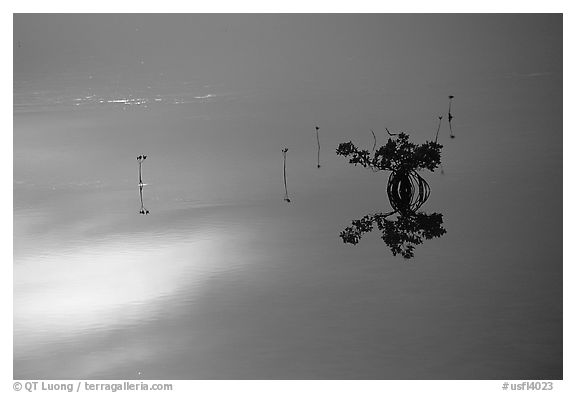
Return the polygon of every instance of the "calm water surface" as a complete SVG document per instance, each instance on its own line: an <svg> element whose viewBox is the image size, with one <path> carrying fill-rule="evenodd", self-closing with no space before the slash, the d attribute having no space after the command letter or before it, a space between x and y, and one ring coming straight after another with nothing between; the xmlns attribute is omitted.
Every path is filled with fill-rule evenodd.
<svg viewBox="0 0 576 393"><path fill-rule="evenodd" d="M70 70L16 73L14 81L14 379L76 378L211 379L349 379L553 379L562 378L562 178L561 67L518 70L518 64L498 58L481 70L462 71L451 80L447 72L398 76L399 63L379 71L369 68L377 59L367 53L342 53L353 57L333 75L302 73L316 78L288 81L270 71L266 83L204 80L192 71L163 74L159 68L108 68L92 62ZM375 232L366 236L357 246L343 244L338 234L353 219L390 208L386 196L387 175L352 166L334 152L339 143L351 140L370 149L373 128L381 145L387 138L384 128L407 131L418 144L434 138L437 116L447 110L447 94L454 94L455 139L448 139L447 126L442 128L444 174L423 172L433 191L423 211L443 213L447 234L418 246L411 261L394 256ZM150 215L140 215L137 155L148 154L143 166L143 202ZM287 146L287 183L292 204L283 203L282 148ZM316 168L316 125L320 125L321 169ZM339 83L332 83L339 74L348 76ZM481 58L481 48L472 48L473 54ZM336 44L330 58L340 56ZM328 34L320 39L333 43Z"/></svg>

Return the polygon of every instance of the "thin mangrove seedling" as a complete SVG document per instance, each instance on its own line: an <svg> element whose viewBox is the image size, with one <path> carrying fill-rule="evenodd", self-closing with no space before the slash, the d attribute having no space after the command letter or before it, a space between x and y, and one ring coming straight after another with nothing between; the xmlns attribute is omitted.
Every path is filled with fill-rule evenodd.
<svg viewBox="0 0 576 393"><path fill-rule="evenodd" d="M376 146L377 143L376 136L373 130L371 128L370 130L372 133L374 141L372 149L372 153L374 153ZM379 171L379 169L374 167L369 168L374 172Z"/></svg>
<svg viewBox="0 0 576 393"><path fill-rule="evenodd" d="M386 128L385 128L389 136L397 136L400 134L396 133L392 133Z"/></svg>
<svg viewBox="0 0 576 393"><path fill-rule="evenodd" d="M287 186L286 173L286 154L288 150L288 148L285 148L282 150L284 162L284 168L283 166L284 172L283 170L284 178L285 194L284 201L289 202L287 203L291 202L288 196Z"/></svg>
<svg viewBox="0 0 576 393"><path fill-rule="evenodd" d="M141 214L149 215L149 210L148 210L144 207L143 200L143 188L146 184L143 183L142 178L142 164L144 160L146 160L147 156L145 155L141 155L137 157L137 159L139 166L139 193L141 205L141 208L139 212Z"/></svg>
<svg viewBox="0 0 576 393"><path fill-rule="evenodd" d="M321 167L320 162L320 149L319 132L319 127L317 126L315 127L317 139L317 168L319 168Z"/></svg>
<svg viewBox="0 0 576 393"><path fill-rule="evenodd" d="M443 116L439 116L438 119L439 117L439 122L436 135L435 142L437 143L439 133L441 126L441 124Z"/></svg>
<svg viewBox="0 0 576 393"><path fill-rule="evenodd" d="M449 95L449 102L448 119L450 131L450 138L455 138L455 135L453 134L451 122L454 117L451 112L451 107L452 101L454 97L453 95Z"/></svg>
<svg viewBox="0 0 576 393"><path fill-rule="evenodd" d="M138 165L139 163L139 185L144 185L143 181L142 180L142 165L143 161L148 157L145 155L141 155L137 157Z"/></svg>
<svg viewBox="0 0 576 393"><path fill-rule="evenodd" d="M377 141L376 136L373 130L371 129L369 130L371 131L374 141L372 149L372 153L373 153L376 147Z"/></svg>

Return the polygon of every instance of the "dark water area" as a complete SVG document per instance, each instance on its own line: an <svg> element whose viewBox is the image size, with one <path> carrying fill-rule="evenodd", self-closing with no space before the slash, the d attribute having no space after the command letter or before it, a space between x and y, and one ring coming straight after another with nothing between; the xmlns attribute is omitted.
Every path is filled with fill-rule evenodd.
<svg viewBox="0 0 576 393"><path fill-rule="evenodd" d="M15 37L23 42L14 54L14 379L562 379L562 80L561 17L484 16L492 28L485 30L482 17L330 16L192 16L193 23L183 16L125 16L16 16ZM375 133L379 147L389 139L385 129L407 132L416 144L435 139L438 115L447 116L448 94L453 94L454 140L444 122L440 132L444 173L421 171L432 191L421 211L442 213L446 234L417 246L412 260L393 255L375 232L366 235L358 245L344 244L338 234L352 221L369 213L390 211L386 190L387 174L353 166L335 153L339 143L351 141L370 151ZM285 203L282 148L287 147L286 176L291 203ZM142 155L143 194L140 201L137 156ZM410 26L427 25L426 36L411 32ZM461 34L453 34L439 22L447 22ZM151 214L139 214L142 204Z"/></svg>

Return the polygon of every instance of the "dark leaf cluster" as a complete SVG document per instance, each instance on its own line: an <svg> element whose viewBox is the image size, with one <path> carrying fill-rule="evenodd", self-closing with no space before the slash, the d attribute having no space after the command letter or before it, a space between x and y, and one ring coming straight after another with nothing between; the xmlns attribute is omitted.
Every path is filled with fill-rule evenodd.
<svg viewBox="0 0 576 393"><path fill-rule="evenodd" d="M369 167L375 170L388 170L396 172L406 172L423 169L427 169L432 171L439 166L441 158L441 153L442 146L436 142L430 141L420 145L409 142L409 136L404 133L400 133L396 139L389 138L386 144L375 151L373 158L368 150L358 149L352 142L342 143L337 148L336 153L345 157L349 157L349 162L355 165L361 165L365 167Z"/></svg>
<svg viewBox="0 0 576 393"><path fill-rule="evenodd" d="M421 244L424 239L430 239L444 235L447 231L442 227L443 221L443 216L439 213L435 213L427 214L422 212L407 215L405 214L398 215L395 221L387 219L392 213L385 214L379 213L365 216L358 220L354 220L350 226L339 234L345 243L357 244L364 234L372 231L375 225L382 233L382 239L392 251L393 255L401 254L405 259L413 258L415 245Z"/></svg>

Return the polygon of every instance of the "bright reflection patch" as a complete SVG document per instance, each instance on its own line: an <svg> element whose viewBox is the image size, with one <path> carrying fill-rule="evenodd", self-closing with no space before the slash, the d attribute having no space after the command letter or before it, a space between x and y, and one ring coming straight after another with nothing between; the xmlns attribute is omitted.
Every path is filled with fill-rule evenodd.
<svg viewBox="0 0 576 393"><path fill-rule="evenodd" d="M218 270L227 269L226 265L229 260L221 251L226 241L223 235L211 232L208 238L190 236L190 240L162 240L156 244L142 241L108 243L60 253L44 253L40 256L23 258L14 264L14 347L16 352L36 351L38 345L53 343L70 336L110 329L118 325L125 325L157 318L178 292L186 291L185 297L179 294L178 298L187 298L196 293L207 277Z"/></svg>

